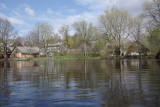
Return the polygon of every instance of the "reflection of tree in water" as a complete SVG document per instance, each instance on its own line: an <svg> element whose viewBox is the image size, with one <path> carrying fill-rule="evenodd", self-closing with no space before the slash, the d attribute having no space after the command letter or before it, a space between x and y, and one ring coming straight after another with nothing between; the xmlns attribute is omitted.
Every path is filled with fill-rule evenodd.
<svg viewBox="0 0 160 107"><path fill-rule="evenodd" d="M123 106L136 105L156 106L158 105L154 102L159 102L157 97L150 92L152 92L151 90L146 92L146 90L150 89L152 89L153 88L149 85L154 83L147 83L143 80L147 80L151 78L149 77L155 77L155 75L153 76L150 74L148 73L151 73L148 69L152 67L148 67L151 65L148 60L135 60L132 64L130 60L125 66L125 60L121 61L121 60L118 62L115 62L115 68L110 69L112 73L111 78L109 85L109 87L106 87L106 94L103 93L103 99L106 100L106 105L109 106ZM146 100L150 97L157 101L152 101ZM119 73L115 71L117 70L114 69L120 69L122 70L119 70ZM158 90L154 93L158 94ZM116 68L117 64L118 63L118 68ZM157 78L160 77L160 75L158 75ZM150 82L154 80L149 80ZM132 69L135 68L136 66L136 69ZM126 70L127 67L127 72ZM159 84L158 82L157 85ZM147 97L145 96L148 95ZM119 66L120 64L120 68ZM125 68L123 69L121 68ZM159 72L158 74L160 74ZM147 89L146 88L147 85Z"/></svg>
<svg viewBox="0 0 160 107"><path fill-rule="evenodd" d="M7 98L9 98L10 95L9 86L8 80L7 71L8 62L4 62L3 64L3 66L4 64L3 69L0 70L0 100L1 98L0 102L0 106L4 105L8 105L9 103L7 99ZM6 99L2 99L5 98L6 98Z"/></svg>
<svg viewBox="0 0 160 107"><path fill-rule="evenodd" d="M16 86L16 83L23 81L29 82L29 84L34 85L36 96L37 98L41 97L45 97L47 98L51 96L52 98L63 97L67 99L72 98L72 99L85 100L83 99L90 100L95 100L99 99L103 106L128 106L137 104L140 105L153 106L157 106L158 98L158 94L157 97L150 92L155 92L155 94L159 93L160 89L157 89L157 86L159 86L159 82L160 72L158 72L160 68L156 61L140 60L42 60L40 61L31 61L31 64L29 65L30 62L25 62L23 68L17 68L17 62L10 62L10 67L16 69L5 69L6 71L10 70L13 72L9 72L9 75L7 75L7 72L3 72L0 69L0 78L1 86L6 88L0 92L0 96L4 98L5 97L10 97L10 92L8 82L8 80L14 81ZM150 97L155 100L148 99ZM63 88L65 92L61 90ZM40 94L44 92L46 94Z"/></svg>
<svg viewBox="0 0 160 107"><path fill-rule="evenodd" d="M121 60L112 60L111 63L106 64L111 68L109 69L107 69L109 73L110 72L111 77L108 83L108 87L107 85L106 88L102 94L101 92L103 100L105 101L105 105L110 106L108 107L112 106L115 107L124 106L128 106L130 104L129 101L130 100L129 97L131 97L127 94L132 94L132 92L128 92L124 84L123 83L123 79L122 74L123 76L123 71L121 71L123 68L123 61Z"/></svg>
<svg viewBox="0 0 160 107"><path fill-rule="evenodd" d="M96 92L98 96L91 96L94 97L101 98L103 99L105 103L103 104L110 106L120 106L118 105L126 106L138 104L141 105L146 105L146 101L144 97L144 89L142 79L145 78L142 74L144 74L143 69L148 69L149 67L149 62L145 61L134 60L127 61L129 60L112 60L108 61L102 60L93 61L89 60L81 60L73 61L53 61L52 66L48 65L52 62L49 62L48 63L43 71L45 71L43 76L45 77L44 81L46 81L44 83L40 82L41 85L45 85L47 89L49 87L56 88L57 84L59 84L57 88L72 89L72 88L83 89L88 89L74 94L75 97L81 99L81 97L85 95L89 95L91 93ZM64 97L65 95L67 93L64 93Z"/></svg>

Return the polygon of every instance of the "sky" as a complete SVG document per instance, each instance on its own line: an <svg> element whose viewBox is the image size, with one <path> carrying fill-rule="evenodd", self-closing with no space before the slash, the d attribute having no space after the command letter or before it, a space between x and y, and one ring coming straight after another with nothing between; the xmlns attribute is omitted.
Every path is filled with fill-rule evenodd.
<svg viewBox="0 0 160 107"><path fill-rule="evenodd" d="M25 36L26 35L28 31L32 30L37 23L47 23L53 26L55 33L57 33L59 28L64 24L67 24L72 25L73 22L80 20L85 20L92 23L97 24L99 15L103 14L106 9L110 9L111 7L115 6L121 9L122 8L126 10L134 16L138 15L139 14L143 11L142 6L145 1L146 0L0 0L0 17L2 18L6 18L11 22L15 29L21 36Z"/></svg>

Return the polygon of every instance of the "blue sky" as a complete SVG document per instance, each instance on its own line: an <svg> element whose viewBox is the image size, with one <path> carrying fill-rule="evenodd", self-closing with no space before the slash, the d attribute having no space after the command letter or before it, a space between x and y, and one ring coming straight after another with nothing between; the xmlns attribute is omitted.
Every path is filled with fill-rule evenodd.
<svg viewBox="0 0 160 107"><path fill-rule="evenodd" d="M44 22L48 23L52 25L56 33L62 24L67 24L71 25L74 21L82 20L83 19L88 21L97 24L98 18L99 15L103 13L105 9L109 9L113 6L115 6L119 8L123 8L129 11L132 15L136 15L141 13L142 11L142 4L143 4L145 0L0 0L0 17L5 18L7 18L13 25L20 35L25 36L29 30L33 29L35 24L38 23Z"/></svg>

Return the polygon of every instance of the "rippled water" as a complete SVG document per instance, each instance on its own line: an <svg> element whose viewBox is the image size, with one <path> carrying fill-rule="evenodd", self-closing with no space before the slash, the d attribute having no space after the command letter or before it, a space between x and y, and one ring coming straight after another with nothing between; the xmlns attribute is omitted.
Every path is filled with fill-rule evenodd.
<svg viewBox="0 0 160 107"><path fill-rule="evenodd" d="M36 61L24 61L14 62L14 61L6 63L0 61L0 106L46 106L66 106L70 107L81 106L93 106L122 107L160 107L160 63L156 60L40 60Z"/></svg>

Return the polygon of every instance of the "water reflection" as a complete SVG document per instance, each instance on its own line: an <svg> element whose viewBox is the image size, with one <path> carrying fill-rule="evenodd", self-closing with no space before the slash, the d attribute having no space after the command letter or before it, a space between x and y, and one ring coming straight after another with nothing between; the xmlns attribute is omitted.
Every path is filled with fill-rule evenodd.
<svg viewBox="0 0 160 107"><path fill-rule="evenodd" d="M155 107L160 105L160 74L159 70L160 68L160 64L155 60L42 60L38 61L25 61L15 62L13 61L8 63L0 62L0 106L8 105L11 106L28 106L32 105L37 106L49 106L53 105L58 106L105 106L111 107L122 106L124 107L129 106L151 106Z"/></svg>

